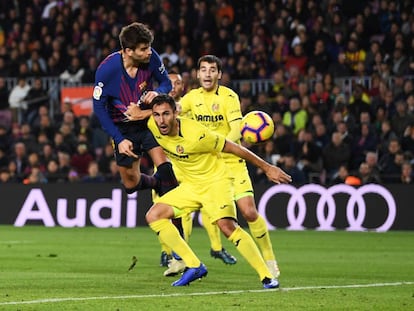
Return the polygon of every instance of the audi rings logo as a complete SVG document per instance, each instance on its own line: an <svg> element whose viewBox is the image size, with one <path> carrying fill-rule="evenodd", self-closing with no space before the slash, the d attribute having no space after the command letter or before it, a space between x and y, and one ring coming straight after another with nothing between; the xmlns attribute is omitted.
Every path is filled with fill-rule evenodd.
<svg viewBox="0 0 414 311"><path fill-rule="evenodd" d="M272 186L264 193L259 202L258 206L258 210L261 215L266 215L266 209L271 198L281 193L287 193L291 195L287 205L287 218L289 225L287 230L304 230L303 224L308 210L306 204L304 194L317 194L320 196L317 203L316 210L316 216L319 226L315 229L328 231L335 230L333 224L336 214L336 204L334 199L334 195L342 193L348 194L349 196L346 208L346 216L349 226L346 230L351 231L364 231L368 229L362 226L366 216L366 206L364 196L369 193L377 195L381 197L385 200L388 210L388 215L383 224L376 228L370 230L374 230L378 232L384 232L389 230L393 224L396 216L396 204L394 198L388 190L380 185L374 184L368 184L357 188L344 184L335 185L329 188L326 188L317 184L308 184L299 188L289 185L281 185ZM268 222L267 223L269 230L277 228Z"/></svg>

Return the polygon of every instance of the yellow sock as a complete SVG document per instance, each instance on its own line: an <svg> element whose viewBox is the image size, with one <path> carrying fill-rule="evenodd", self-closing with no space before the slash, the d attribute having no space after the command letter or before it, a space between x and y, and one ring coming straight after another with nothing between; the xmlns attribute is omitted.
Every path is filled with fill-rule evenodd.
<svg viewBox="0 0 414 311"><path fill-rule="evenodd" d="M181 221L184 234L184 240L188 242L192 232L193 224L192 214L186 214L181 217Z"/></svg>
<svg viewBox="0 0 414 311"><path fill-rule="evenodd" d="M263 280L265 277L272 278L271 274L262 257L259 250L254 242L254 241L250 235L240 227L237 227L235 231L231 234L228 240L234 244L240 253L256 271L259 274L260 280Z"/></svg>
<svg viewBox="0 0 414 311"><path fill-rule="evenodd" d="M205 212L201 212L202 219L203 225L209 237L211 246L211 249L215 251L221 251L222 249L221 237L220 233L221 234L220 230L216 224L212 224L209 217Z"/></svg>
<svg viewBox="0 0 414 311"><path fill-rule="evenodd" d="M248 222L248 224L251 234L258 246L261 251L264 260L275 260L275 256L273 250L272 245L267 227L266 223L263 217L260 214L256 221L252 222Z"/></svg>
<svg viewBox="0 0 414 311"><path fill-rule="evenodd" d="M165 254L171 255L172 253L172 249L165 244L161 239L158 235L158 237L161 247L161 251L167 253Z"/></svg>
<svg viewBox="0 0 414 311"><path fill-rule="evenodd" d="M167 219L160 219L149 224L150 228L157 233L159 237L165 244L176 252L184 261L187 267L193 268L200 266L200 261L189 246L180 235L180 234L176 227Z"/></svg>

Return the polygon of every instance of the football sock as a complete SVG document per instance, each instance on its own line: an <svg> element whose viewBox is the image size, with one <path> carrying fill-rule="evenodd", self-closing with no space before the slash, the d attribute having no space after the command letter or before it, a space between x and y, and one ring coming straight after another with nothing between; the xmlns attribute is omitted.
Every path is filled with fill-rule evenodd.
<svg viewBox="0 0 414 311"><path fill-rule="evenodd" d="M211 249L215 251L222 251L221 234L219 227L215 224L212 224L210 219L208 215L204 212L201 212L201 214L203 225L209 237L211 246Z"/></svg>
<svg viewBox="0 0 414 311"><path fill-rule="evenodd" d="M237 227L233 233L229 236L228 240L234 244L239 252L256 271L259 274L260 280L263 280L265 277L272 278L271 274L264 261L252 237L245 231L241 227Z"/></svg>
<svg viewBox="0 0 414 311"><path fill-rule="evenodd" d="M192 250L189 246L180 235L179 231L177 229L171 222L169 219L160 219L149 224L150 228L157 233L160 239L183 259L187 267L194 268L200 266L200 261Z"/></svg>
<svg viewBox="0 0 414 311"><path fill-rule="evenodd" d="M156 190L159 195L161 196L178 186L178 182L175 175L172 166L173 165L169 162L165 162L163 163L157 167L157 171L154 175L159 181L159 183Z"/></svg>
<svg viewBox="0 0 414 311"><path fill-rule="evenodd" d="M151 189L155 188L158 184L159 183L157 179L153 176L148 175L141 173L140 176L140 180L138 184L135 187L131 188L126 188L125 186L125 191L129 194L131 194L139 190L150 189Z"/></svg>
<svg viewBox="0 0 414 311"><path fill-rule="evenodd" d="M275 260L275 256L273 250L272 245L267 227L266 223L263 217L260 214L257 219L253 222L248 222L249 229L256 243L261 251L264 260Z"/></svg>
<svg viewBox="0 0 414 311"><path fill-rule="evenodd" d="M191 215L192 214L186 214L181 217L181 224L183 229L184 239L188 242L192 232L193 224L193 219Z"/></svg>
<svg viewBox="0 0 414 311"><path fill-rule="evenodd" d="M158 237L161 247L161 251L166 253L167 255L171 255L172 253L172 249L165 244L160 238L158 235Z"/></svg>
<svg viewBox="0 0 414 311"><path fill-rule="evenodd" d="M184 233L182 223L181 217L179 218L173 218L171 221L177 229L179 232L182 238L183 237L185 240Z"/></svg>

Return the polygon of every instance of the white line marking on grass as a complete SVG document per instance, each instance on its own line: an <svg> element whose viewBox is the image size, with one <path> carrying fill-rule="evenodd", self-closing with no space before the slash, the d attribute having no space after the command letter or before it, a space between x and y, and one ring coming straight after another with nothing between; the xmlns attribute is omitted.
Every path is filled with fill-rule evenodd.
<svg viewBox="0 0 414 311"><path fill-rule="evenodd" d="M32 243L32 241L28 240L7 240L5 241L0 241L0 244L23 244Z"/></svg>
<svg viewBox="0 0 414 311"><path fill-rule="evenodd" d="M303 287L296 287L275 289L245 290L230 291L208 292L184 293L159 294L141 295L112 296L88 297L78 297L56 298L43 299L27 301L0 302L0 306L5 305L17 305L34 304L49 303L71 301L105 300L112 299L126 299L149 298L156 298L184 296L203 296L216 295L231 294L254 293L264 293L278 291L290 291L324 289L358 288L382 287L395 286L414 285L413 281L409 281L405 282L385 283L360 284L346 285L309 286Z"/></svg>

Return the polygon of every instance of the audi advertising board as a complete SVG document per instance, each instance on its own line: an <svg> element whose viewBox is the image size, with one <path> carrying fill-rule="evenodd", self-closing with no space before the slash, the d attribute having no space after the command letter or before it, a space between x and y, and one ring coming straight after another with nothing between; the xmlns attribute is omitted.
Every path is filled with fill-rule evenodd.
<svg viewBox="0 0 414 311"><path fill-rule="evenodd" d="M307 184L299 187L288 185L255 185L256 199L259 212L263 215L270 229L304 230L309 229L330 231L335 230L362 231L414 230L414 209L411 204L413 187L409 185L380 185L372 184L355 187L343 184L327 187L316 184ZM16 226L35 225L73 227L93 226L100 227L133 227L146 225L145 214L151 205L151 191L144 191L127 195L120 184L68 184L64 183L34 186L6 184L0 187L1 206L0 211L0 224L10 224ZM199 215L195 213L195 226L200 224ZM240 224L247 225L239 216Z"/></svg>

